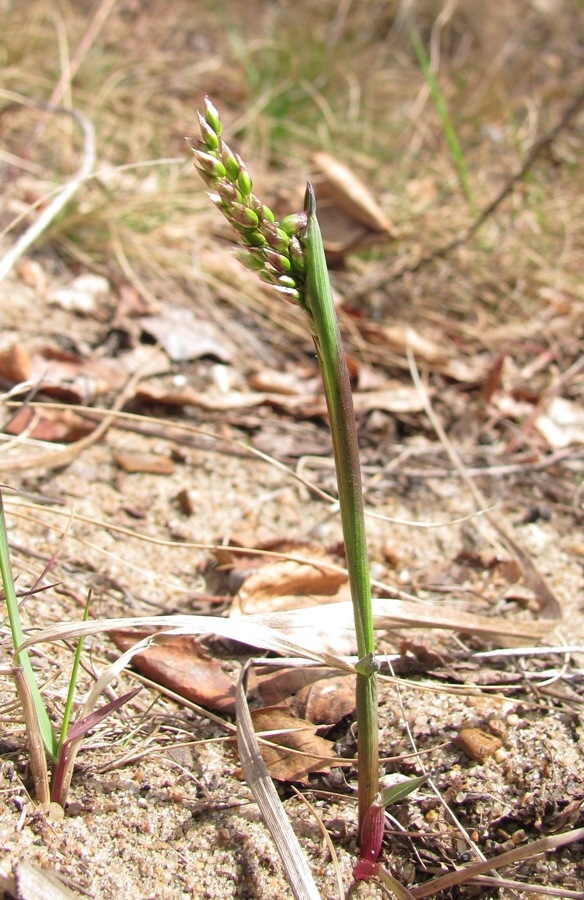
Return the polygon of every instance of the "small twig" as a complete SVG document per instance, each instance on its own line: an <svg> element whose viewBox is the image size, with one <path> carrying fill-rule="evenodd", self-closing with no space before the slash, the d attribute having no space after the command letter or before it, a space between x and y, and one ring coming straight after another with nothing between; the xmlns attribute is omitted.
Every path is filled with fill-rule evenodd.
<svg viewBox="0 0 584 900"><path fill-rule="evenodd" d="M87 178L94 168L96 156L95 147L95 133L93 125L88 118L77 110L36 102L35 105L56 112L71 116L79 125L83 135L83 153L81 163L75 176L64 186L43 211L38 218L20 237L0 261L0 282L4 279L18 260L39 237L46 229L75 193L83 181Z"/></svg>
<svg viewBox="0 0 584 900"><path fill-rule="evenodd" d="M499 880L488 876L479 875L469 880L468 884L476 884L484 886L491 886L501 889L511 889L523 892L533 893L539 895L545 895L562 898L560 900L584 900L584 891L573 891L562 888L557 888L526 883L514 880L504 879Z"/></svg>
<svg viewBox="0 0 584 900"><path fill-rule="evenodd" d="M557 835L551 836L537 840L525 846L519 847L482 862L472 864L458 870L439 877L411 891L416 900L434 895L440 891L446 890L455 885L466 883L470 878L481 874L492 869L499 869L544 853L551 852L568 845L584 840L584 827ZM564 892L561 896L567 896Z"/></svg>
<svg viewBox="0 0 584 900"><path fill-rule="evenodd" d="M407 356L413 381L419 393L429 419L453 465L466 485L477 508L495 531L502 542L515 556L520 566L526 582L536 595L542 618L551 619L560 619L562 614L561 608L556 598L534 564L526 550L521 546L488 510L486 501L476 484L469 475L435 412L419 375L412 349L407 347Z"/></svg>
<svg viewBox="0 0 584 900"><path fill-rule="evenodd" d="M389 272L383 271L369 278L361 278L358 285L344 295L345 302L357 300L369 292L402 279L404 275L414 273L438 259L444 258L457 248L467 243L492 215L513 190L516 184L522 180L538 158L550 147L584 105L584 90L582 90L569 105L556 125L533 144L521 168L511 176L497 195L480 213L473 223L453 239L437 249L419 258L416 262L401 264Z"/></svg>
<svg viewBox="0 0 584 900"><path fill-rule="evenodd" d="M69 464L84 450L99 440L115 422L117 415L127 401L133 397L136 387L142 376L143 372L139 370L130 377L111 408L97 426L94 431L70 445L63 450L52 450L34 457L28 457L2 460L2 472L14 472L29 471L34 468L58 468Z"/></svg>

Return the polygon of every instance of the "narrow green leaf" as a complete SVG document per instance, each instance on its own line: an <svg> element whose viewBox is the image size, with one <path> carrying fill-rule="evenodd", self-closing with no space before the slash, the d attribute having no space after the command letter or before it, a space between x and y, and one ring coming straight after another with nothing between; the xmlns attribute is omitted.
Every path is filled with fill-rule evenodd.
<svg viewBox="0 0 584 900"><path fill-rule="evenodd" d="M460 145L438 82L432 69L425 48L418 32L414 26L410 25L409 31L416 55L432 97L435 109L441 123L451 156L455 166L459 183L464 196L473 215L478 215L478 209L474 201L470 185L468 171Z"/></svg>
<svg viewBox="0 0 584 900"><path fill-rule="evenodd" d="M0 489L0 570L4 591L15 656L16 663L22 666L32 696L42 738L46 751L55 759L58 751L56 739L39 689L34 674L27 650L18 650L25 640L21 625L18 602L15 589L11 566L2 494Z"/></svg>
<svg viewBox="0 0 584 900"><path fill-rule="evenodd" d="M381 791L382 800L384 807L386 807L400 801L418 788L427 781L427 776L415 777L392 786Z"/></svg>
<svg viewBox="0 0 584 900"><path fill-rule="evenodd" d="M68 736L69 723L71 715L78 672L81 660L81 656L84 640L81 636L77 642L69 684L67 698L64 709L58 746L59 752L60 753ZM88 621L91 599L91 594L89 594L84 609L82 621Z"/></svg>

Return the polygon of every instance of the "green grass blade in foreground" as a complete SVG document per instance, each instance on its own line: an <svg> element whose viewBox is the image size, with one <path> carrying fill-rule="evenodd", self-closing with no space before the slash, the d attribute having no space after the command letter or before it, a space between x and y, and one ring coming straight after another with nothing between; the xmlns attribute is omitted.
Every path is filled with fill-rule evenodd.
<svg viewBox="0 0 584 900"><path fill-rule="evenodd" d="M304 207L309 219L306 228L299 236L305 258L305 294L301 301L307 314L321 370L329 414L346 557L353 605L358 651L363 664L357 677L356 706L358 733L358 792L360 847L367 843L368 837L363 828L367 812L377 797L379 779L378 766L378 706L376 668L371 659L374 654L374 634L362 488L355 416L347 363L331 291L322 238L316 215L316 203L312 187L308 185Z"/></svg>
<svg viewBox="0 0 584 900"><path fill-rule="evenodd" d="M11 567L2 494L0 490L0 570L6 602L13 644L15 651L24 643L25 639L21 624L18 604ZM46 750L55 759L58 751L56 739L41 695L36 681L27 650L22 650L15 653L15 659L17 664L22 666L32 696L42 738Z"/></svg>

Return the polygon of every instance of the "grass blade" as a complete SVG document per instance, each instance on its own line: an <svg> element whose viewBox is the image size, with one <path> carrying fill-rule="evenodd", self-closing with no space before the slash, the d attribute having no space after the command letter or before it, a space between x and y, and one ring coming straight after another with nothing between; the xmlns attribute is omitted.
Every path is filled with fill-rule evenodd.
<svg viewBox="0 0 584 900"><path fill-rule="evenodd" d="M449 148L450 153L456 169L459 184L473 216L478 215L478 209L474 201L470 187L468 171L460 145L438 82L430 64L427 54L417 29L411 24L409 28L411 38L416 55L426 81Z"/></svg>
<svg viewBox="0 0 584 900"><path fill-rule="evenodd" d="M24 675L36 714L44 747L54 759L58 753L58 748L55 736L40 691L36 682L29 656L26 649L18 649L26 642L21 623L18 603L11 566L2 493L0 489L0 573L3 585L13 645L15 649L15 662L22 667Z"/></svg>

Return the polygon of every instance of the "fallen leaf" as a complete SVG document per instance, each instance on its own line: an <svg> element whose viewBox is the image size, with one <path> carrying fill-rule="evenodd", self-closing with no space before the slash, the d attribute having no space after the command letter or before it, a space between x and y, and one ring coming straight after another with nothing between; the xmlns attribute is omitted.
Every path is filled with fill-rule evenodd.
<svg viewBox="0 0 584 900"><path fill-rule="evenodd" d="M294 372L263 369L248 376L248 384L255 390L273 394L280 394L293 396L298 395L304 395L308 392L313 392L317 390L320 383L317 378L301 378Z"/></svg>
<svg viewBox="0 0 584 900"><path fill-rule="evenodd" d="M155 338L165 350L170 360L177 362L189 361L204 356L211 356L228 363L233 357L233 349L223 333L212 323L197 318L192 310L183 308L168 308L158 316L143 317L140 321L141 326L145 332Z"/></svg>
<svg viewBox="0 0 584 900"><path fill-rule="evenodd" d="M5 433L13 435L19 435L26 431L28 437L36 440L61 443L72 443L85 437L93 432L97 426L96 422L92 422L69 410L45 410L41 408L34 409L25 407L18 410L5 427Z"/></svg>
<svg viewBox="0 0 584 900"><path fill-rule="evenodd" d="M410 326L400 324L388 326L357 319L356 323L364 337L372 343L386 347L404 360L404 368L408 366L406 360L408 348L412 351L418 363L426 363L434 370L458 382L483 384L487 378L488 362L476 353L472 358L464 359L453 356L453 352L445 348L444 341L440 343L420 334Z"/></svg>
<svg viewBox="0 0 584 900"><path fill-rule="evenodd" d="M17 344L0 354L0 373L10 382L32 381L42 393L61 400L86 405L97 396L122 389L128 379L134 359L132 353L116 359L101 357L87 359L63 351L59 348L51 345L29 348Z"/></svg>
<svg viewBox="0 0 584 900"><path fill-rule="evenodd" d="M134 656L131 662L138 672L181 696L210 710L220 713L233 714L235 710L235 682L226 674L218 660L211 656L195 638L182 636L167 639ZM153 632L132 630L118 630L108 633L116 646L123 652Z"/></svg>
<svg viewBox="0 0 584 900"><path fill-rule="evenodd" d="M30 353L23 345L16 343L5 349L0 352L0 376L13 384L18 384L30 380L32 368Z"/></svg>
<svg viewBox="0 0 584 900"><path fill-rule="evenodd" d="M142 383L136 391L136 399L141 402L148 403L160 403L171 406L192 406L211 411L225 411L249 408L259 406L266 402L267 395L263 393L232 391L226 394L220 393L203 393L195 390L187 385L180 388L168 388L152 383L148 384Z"/></svg>
<svg viewBox="0 0 584 900"><path fill-rule="evenodd" d="M133 453L117 451L112 455L117 466L124 471L130 473L142 473L168 475L173 474L175 470L173 461L168 457L146 453Z"/></svg>
<svg viewBox="0 0 584 900"><path fill-rule="evenodd" d="M358 223L365 226L372 231L384 233L386 237L394 237L394 226L382 210L370 191L351 169L334 157L327 153L321 152L313 156L314 163L323 176L326 182L328 194L342 210L354 219ZM319 185L322 192L322 180Z"/></svg>
<svg viewBox="0 0 584 900"><path fill-rule="evenodd" d="M573 402L560 397L553 397L549 402L543 412L536 420L535 425L552 449L562 449L574 444L584 444L584 409Z"/></svg>
<svg viewBox="0 0 584 900"><path fill-rule="evenodd" d="M231 615L251 614L290 608L291 605L297 608L303 605L301 597L305 599L305 605L312 605L316 602L315 595L321 600L323 596L333 597L347 580L347 573L330 570L330 566L334 561L322 548L315 546L301 547L300 555L312 559L313 563L279 559L267 563L246 578L234 599ZM323 567L318 566L319 562L326 563Z"/></svg>
<svg viewBox="0 0 584 900"><path fill-rule="evenodd" d="M271 776L279 781L307 783L309 774L316 772L329 772L331 765L330 757L334 757L333 743L317 735L315 726L290 714L285 708L276 706L252 710L251 715L256 733L279 747L268 746L260 741L261 754Z"/></svg>
<svg viewBox="0 0 584 900"><path fill-rule="evenodd" d="M395 414L416 413L422 411L424 407L423 400L414 386L404 385L396 381L390 383L382 390L359 392L353 394L355 413L364 413L374 410L382 410Z"/></svg>
<svg viewBox="0 0 584 900"><path fill-rule="evenodd" d="M386 326L373 323L363 323L362 330L370 340L378 344L383 343L391 349L405 355L407 348L411 349L417 360L434 364L444 364L449 358L443 346L421 335L410 326L401 324Z"/></svg>
<svg viewBox="0 0 584 900"><path fill-rule="evenodd" d="M91 273L86 273L75 278L70 285L59 288L49 296L49 304L59 306L65 310L85 315L93 315L102 320L105 311L102 306L109 296L111 290L109 281L105 277Z"/></svg>
<svg viewBox="0 0 584 900"><path fill-rule="evenodd" d="M268 675L258 676L258 694L267 705L280 705L284 703L298 717L319 726L330 726L338 724L343 718L355 712L355 700L356 680L354 676L338 674L322 667L303 667L299 668L287 668Z"/></svg>

